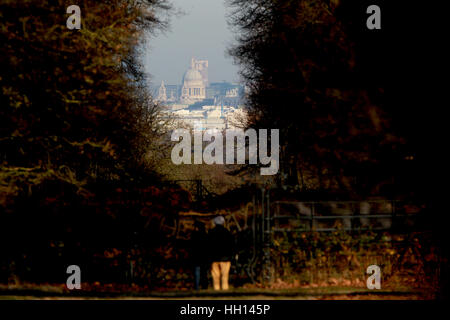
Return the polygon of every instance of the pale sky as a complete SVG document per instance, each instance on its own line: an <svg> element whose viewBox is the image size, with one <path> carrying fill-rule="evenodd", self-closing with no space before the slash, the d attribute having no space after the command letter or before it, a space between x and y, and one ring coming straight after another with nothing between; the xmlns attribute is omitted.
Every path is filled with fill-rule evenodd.
<svg viewBox="0 0 450 320"><path fill-rule="evenodd" d="M226 22L225 16L229 9L225 8L225 0L171 0L177 9L184 11L184 15L172 17L170 29L164 34L159 34L148 41L143 58L146 71L150 76L151 84L158 85L163 79L166 84L180 84L184 72L189 68L191 57L201 60L209 60L209 82L216 82L225 81L235 82L239 80L238 73L238 67L233 64L232 58L226 55L226 49L232 43L234 38Z"/></svg>

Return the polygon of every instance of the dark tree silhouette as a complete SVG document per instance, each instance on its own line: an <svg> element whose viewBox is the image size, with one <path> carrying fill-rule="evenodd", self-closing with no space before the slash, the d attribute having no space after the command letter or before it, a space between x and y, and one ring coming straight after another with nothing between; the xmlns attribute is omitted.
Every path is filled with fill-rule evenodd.
<svg viewBox="0 0 450 320"><path fill-rule="evenodd" d="M398 58L408 51L411 41L407 38L399 39L406 19L398 6L384 4L383 29L373 31L366 29L366 9L369 2L304 0L296 1L259 0L255 1L229 0L229 4L234 10L229 18L230 24L235 26L238 36L236 44L230 51L242 68L241 74L249 89L247 102L251 118L250 127L280 128L281 150L281 172L278 183L285 185L299 185L304 189L315 189L338 190L352 197L383 196L404 196L423 189L411 175L420 159L420 139L407 127L421 118L400 101L397 91L410 82L410 57Z"/></svg>

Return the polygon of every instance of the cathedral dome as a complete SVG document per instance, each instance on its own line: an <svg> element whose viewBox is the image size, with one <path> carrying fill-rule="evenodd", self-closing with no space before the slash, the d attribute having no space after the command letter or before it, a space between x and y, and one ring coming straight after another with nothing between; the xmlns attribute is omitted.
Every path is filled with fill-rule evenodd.
<svg viewBox="0 0 450 320"><path fill-rule="evenodd" d="M200 69L202 68L203 71L207 70L207 60L205 64L201 64L202 61L196 61L193 57L191 61L191 66L183 76L183 81L180 100L182 103L189 104L205 99L206 95L206 85L205 76Z"/></svg>
<svg viewBox="0 0 450 320"><path fill-rule="evenodd" d="M202 75L201 74L198 70L193 69L189 69L185 74L183 78L183 82L187 82L202 81L203 79Z"/></svg>

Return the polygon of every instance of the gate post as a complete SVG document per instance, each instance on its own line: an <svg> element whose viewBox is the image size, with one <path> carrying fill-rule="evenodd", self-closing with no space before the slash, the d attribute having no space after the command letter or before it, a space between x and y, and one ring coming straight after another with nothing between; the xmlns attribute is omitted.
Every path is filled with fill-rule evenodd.
<svg viewBox="0 0 450 320"><path fill-rule="evenodd" d="M266 270L266 274L267 280L270 284L272 281L272 269L271 253L272 241L273 241L272 237L273 235L271 229L271 224L270 219L271 221L270 206L270 190L268 190L267 193L267 210L266 217L267 215L266 221L267 219L266 226L267 238L265 248Z"/></svg>
<svg viewBox="0 0 450 320"><path fill-rule="evenodd" d="M265 189L263 188L261 188L262 193L261 204L261 240L263 246L265 242L264 231L265 233Z"/></svg>

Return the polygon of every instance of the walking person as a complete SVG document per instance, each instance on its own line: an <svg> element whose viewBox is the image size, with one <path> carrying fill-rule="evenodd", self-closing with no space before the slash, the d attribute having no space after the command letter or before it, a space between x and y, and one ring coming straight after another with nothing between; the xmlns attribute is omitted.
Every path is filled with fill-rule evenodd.
<svg viewBox="0 0 450 320"><path fill-rule="evenodd" d="M195 290L199 290L200 288L205 289L207 288L207 279L208 259L207 254L204 249L207 241L207 236L204 224L199 221L195 221L194 225L195 229L192 234L191 239L191 248L192 260L194 268L194 284Z"/></svg>
<svg viewBox="0 0 450 320"><path fill-rule="evenodd" d="M213 221L215 226L208 234L208 244L210 247L211 271L213 282L214 290L229 290L229 273L234 250L234 239L230 231L224 227L225 220L223 216L217 216Z"/></svg>

